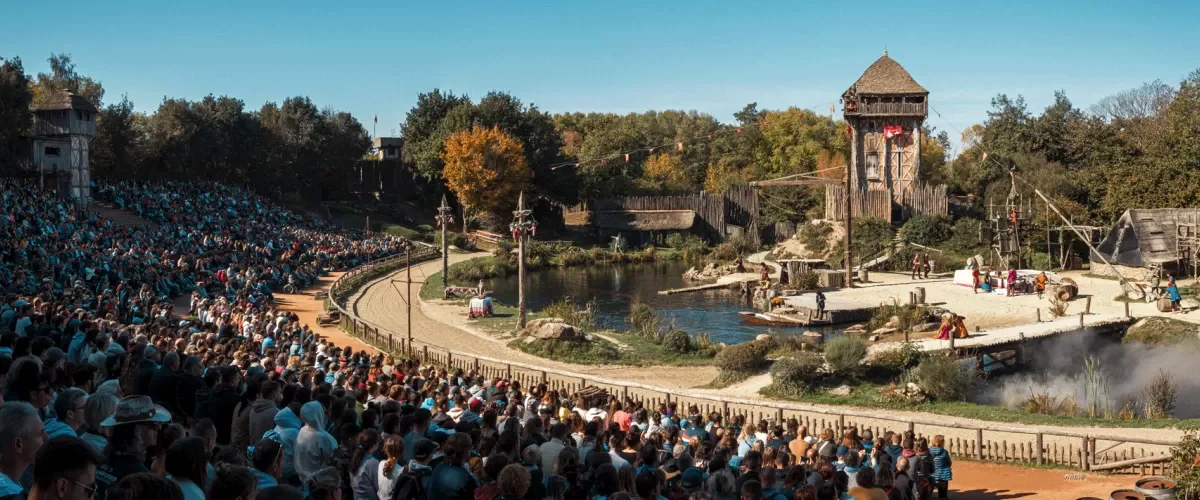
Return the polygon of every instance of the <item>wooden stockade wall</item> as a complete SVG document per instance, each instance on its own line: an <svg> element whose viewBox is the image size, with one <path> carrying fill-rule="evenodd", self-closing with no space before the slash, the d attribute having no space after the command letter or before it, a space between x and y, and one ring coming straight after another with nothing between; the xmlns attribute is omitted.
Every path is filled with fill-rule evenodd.
<svg viewBox="0 0 1200 500"><path fill-rule="evenodd" d="M759 208L757 190L749 186L733 186L725 195L717 195L705 192L689 195L649 196L636 196L594 200L563 208L564 214L583 212L645 210L690 210L695 212L697 217L696 232L711 241L724 241L726 237L726 225L730 224L742 227L746 236L756 248L759 244L759 233L758 218Z"/></svg>
<svg viewBox="0 0 1200 500"><path fill-rule="evenodd" d="M454 369L472 370L484 377L514 379L526 387L542 383L566 395L589 386L599 387L624 400L637 401L653 411L661 404L676 402L679 408L695 406L706 415L713 412L723 415L726 422L739 417L752 424L762 419L776 424L795 419L815 434L824 429L833 429L838 436L847 428L870 429L878 437L889 431L902 432L911 431L918 437L946 436L946 449L955 457L1014 464L1054 464L1082 469L1146 475L1170 474L1164 461L1175 442L1147 438L1132 440L1124 437L1085 433L1068 429L1015 426L1000 423L971 425L951 423L937 417L913 418L895 416L885 411L878 412L682 393L636 383L608 379L449 350L420 341L407 342L405 334L351 315L344 304L352 293L370 278L383 276L379 269L390 271L404 268L404 255L397 255L355 268L339 278L330 289L330 305L341 313L341 328L388 353ZM413 262L438 257L437 249L421 249L413 256ZM1140 459L1154 460L1158 463L1123 463Z"/></svg>
<svg viewBox="0 0 1200 500"><path fill-rule="evenodd" d="M945 185L930 185L916 182L912 191L903 191L896 197L892 190L872 190L864 188L855 189L852 207L854 217L873 217L892 222L898 222L916 215L943 215L948 213L948 204L947 189ZM825 219L843 220L845 211L845 188L841 186L827 186L825 200Z"/></svg>

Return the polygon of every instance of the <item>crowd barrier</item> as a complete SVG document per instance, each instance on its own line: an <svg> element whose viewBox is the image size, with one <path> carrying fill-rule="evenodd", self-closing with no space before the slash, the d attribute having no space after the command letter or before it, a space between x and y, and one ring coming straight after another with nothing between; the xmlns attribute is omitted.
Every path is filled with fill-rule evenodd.
<svg viewBox="0 0 1200 500"><path fill-rule="evenodd" d="M472 370L484 377L498 377L518 381L525 387L543 383L562 394L572 394L588 386L597 386L625 400L639 401L647 408L656 408L661 404L675 402L681 411L693 405L706 415L717 411L727 420L739 414L752 424L762 420L780 424L794 418L814 435L830 428L838 437L847 428L871 429L876 437L887 431L912 432L918 437L945 436L947 450L953 457L1001 463L1055 465L1094 471L1155 475L1165 475L1174 441L1085 432L1066 428L996 424L975 424L956 422L957 418L927 414L911 417L880 410L845 408L746 399L675 390L626 381L615 380L451 350L417 340L409 341L404 333L360 318L346 309L347 300L368 281L404 268L407 256L401 254L366 264L345 273L330 287L329 305L340 313L341 327L349 333L394 356L465 371ZM411 262L415 264L441 257L437 248L419 247L413 250Z"/></svg>

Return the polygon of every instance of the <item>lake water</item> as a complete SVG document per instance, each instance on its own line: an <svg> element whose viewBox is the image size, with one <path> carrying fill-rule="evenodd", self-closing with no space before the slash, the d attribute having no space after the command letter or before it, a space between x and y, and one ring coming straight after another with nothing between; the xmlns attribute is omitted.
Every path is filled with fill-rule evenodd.
<svg viewBox="0 0 1200 500"><path fill-rule="evenodd" d="M537 311L558 300L569 298L578 304L594 299L596 305L597 321L604 328L623 330L629 328L626 321L631 303L638 301L646 303L664 318L664 322L691 334L707 333L713 341L736 343L753 340L758 334L772 332L770 327L744 324L737 313L754 309L737 291L722 289L659 296L658 291L697 285L684 279L682 275L692 264L678 261L639 264L599 265L567 268L547 268L528 273L527 292L527 305L531 311ZM507 278L493 280L486 285L500 302L515 305L518 300L518 281L514 275ZM776 333L801 334L803 328L776 329Z"/></svg>

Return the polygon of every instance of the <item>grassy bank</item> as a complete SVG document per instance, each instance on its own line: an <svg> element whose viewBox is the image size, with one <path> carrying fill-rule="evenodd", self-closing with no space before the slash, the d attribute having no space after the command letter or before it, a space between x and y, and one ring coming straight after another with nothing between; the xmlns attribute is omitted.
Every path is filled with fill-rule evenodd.
<svg viewBox="0 0 1200 500"><path fill-rule="evenodd" d="M586 365L677 366L691 366L711 364L713 357L694 353L679 353L659 344L654 343L640 336L609 331L604 331L599 333L620 343L620 345L594 335L591 341L568 341L541 339L528 344L521 338L510 341L509 347L536 356L557 361Z"/></svg>
<svg viewBox="0 0 1200 500"><path fill-rule="evenodd" d="M1122 339L1123 343L1140 343L1154 345L1173 345L1183 343L1194 343L1200 341L1198 334L1200 326L1192 323L1167 317L1152 316L1139 321L1129 328Z"/></svg>

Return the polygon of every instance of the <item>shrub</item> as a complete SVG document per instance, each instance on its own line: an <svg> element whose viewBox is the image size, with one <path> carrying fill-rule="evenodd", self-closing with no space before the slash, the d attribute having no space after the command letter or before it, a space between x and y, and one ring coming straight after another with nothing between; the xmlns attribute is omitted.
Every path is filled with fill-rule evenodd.
<svg viewBox="0 0 1200 500"><path fill-rule="evenodd" d="M870 217L857 217L853 219L854 227L853 239L851 243L851 251L858 258L865 258L873 255L891 246L896 235L890 222L881 219ZM839 247L843 244L839 242L835 247ZM839 256L833 255L831 259L835 259Z"/></svg>
<svg viewBox="0 0 1200 500"><path fill-rule="evenodd" d="M790 287L797 290L809 290L817 288L819 285L819 276L817 273L809 271L810 272L802 272L791 278Z"/></svg>
<svg viewBox="0 0 1200 500"><path fill-rule="evenodd" d="M955 222L950 230L951 235L949 240L947 241L946 246L954 250L961 251L967 251L975 249L986 243L981 241L981 230L983 222L979 220L970 218L962 218Z"/></svg>
<svg viewBox="0 0 1200 500"><path fill-rule="evenodd" d="M1200 440L1197 436L1197 430L1187 430L1178 445L1171 448L1172 459L1170 468L1172 479L1176 480L1176 498L1187 499L1200 497L1200 463L1197 462L1196 457L1200 456Z"/></svg>
<svg viewBox="0 0 1200 500"><path fill-rule="evenodd" d="M1171 375L1160 369L1160 373L1148 384L1143 389L1145 400L1145 417L1153 419L1172 418L1176 403L1178 386Z"/></svg>
<svg viewBox="0 0 1200 500"><path fill-rule="evenodd" d="M706 260L710 262L723 263L731 262L737 258L740 255L735 245L730 242L725 242L717 246L707 255Z"/></svg>
<svg viewBox="0 0 1200 500"><path fill-rule="evenodd" d="M716 356L716 364L722 371L743 372L752 372L761 369L766 362L766 355L769 347L763 342L753 341L733 345L725 348Z"/></svg>
<svg viewBox="0 0 1200 500"><path fill-rule="evenodd" d="M854 335L842 335L832 339L826 343L824 348L826 361L828 362L833 373L844 376L855 376L861 369L860 363L867 354L867 345L863 339Z"/></svg>
<svg viewBox="0 0 1200 500"><path fill-rule="evenodd" d="M812 352L797 352L789 356L779 359L771 366L770 371L773 382L779 384L806 385L815 380L819 379L821 375L820 371L825 362L820 355Z"/></svg>
<svg viewBox="0 0 1200 500"><path fill-rule="evenodd" d="M630 306L630 313L627 320L631 328L631 333L652 338L656 336L660 325L661 321L657 314L647 304L640 302L633 302Z"/></svg>
<svg viewBox="0 0 1200 500"><path fill-rule="evenodd" d="M663 336L663 346L672 351L679 353L687 353L693 351L692 339L686 332L675 329L671 329Z"/></svg>
<svg viewBox="0 0 1200 500"><path fill-rule="evenodd" d="M458 248L468 250L473 248L468 238L464 234L456 232L447 232L447 240L449 244ZM441 239L441 231L433 232L433 245L440 248L442 244Z"/></svg>
<svg viewBox="0 0 1200 500"><path fill-rule="evenodd" d="M540 316L548 318L561 318L569 324L585 332L591 331L595 329L595 306L594 302L588 302L582 308L577 306L569 299L563 299L552 303L540 311Z"/></svg>
<svg viewBox="0 0 1200 500"><path fill-rule="evenodd" d="M922 389L931 398L944 401L960 401L965 400L977 383L977 378L973 372L962 364L959 359L947 356L939 355L926 357L911 371L911 377Z"/></svg>
<svg viewBox="0 0 1200 500"><path fill-rule="evenodd" d="M914 343L906 342L901 345L899 349L892 349L884 350L873 356L869 363L870 365L895 374L903 373L905 371L916 366L920 363L923 353Z"/></svg>
<svg viewBox="0 0 1200 500"><path fill-rule="evenodd" d="M668 235L665 241L666 246L673 248L681 252L685 259L694 259L703 255L707 248L705 241L696 235L689 234L685 235L679 233Z"/></svg>
<svg viewBox="0 0 1200 500"><path fill-rule="evenodd" d="M810 253L818 255L823 254L829 249L828 241L828 237L833 231L833 226L829 223L824 221L820 221L815 223L808 223L802 224L800 229L797 234L798 239Z"/></svg>
<svg viewBox="0 0 1200 500"><path fill-rule="evenodd" d="M950 217L946 215L916 215L909 219L902 227L901 232L905 240L909 242L927 246L941 245L952 237L952 223Z"/></svg>

